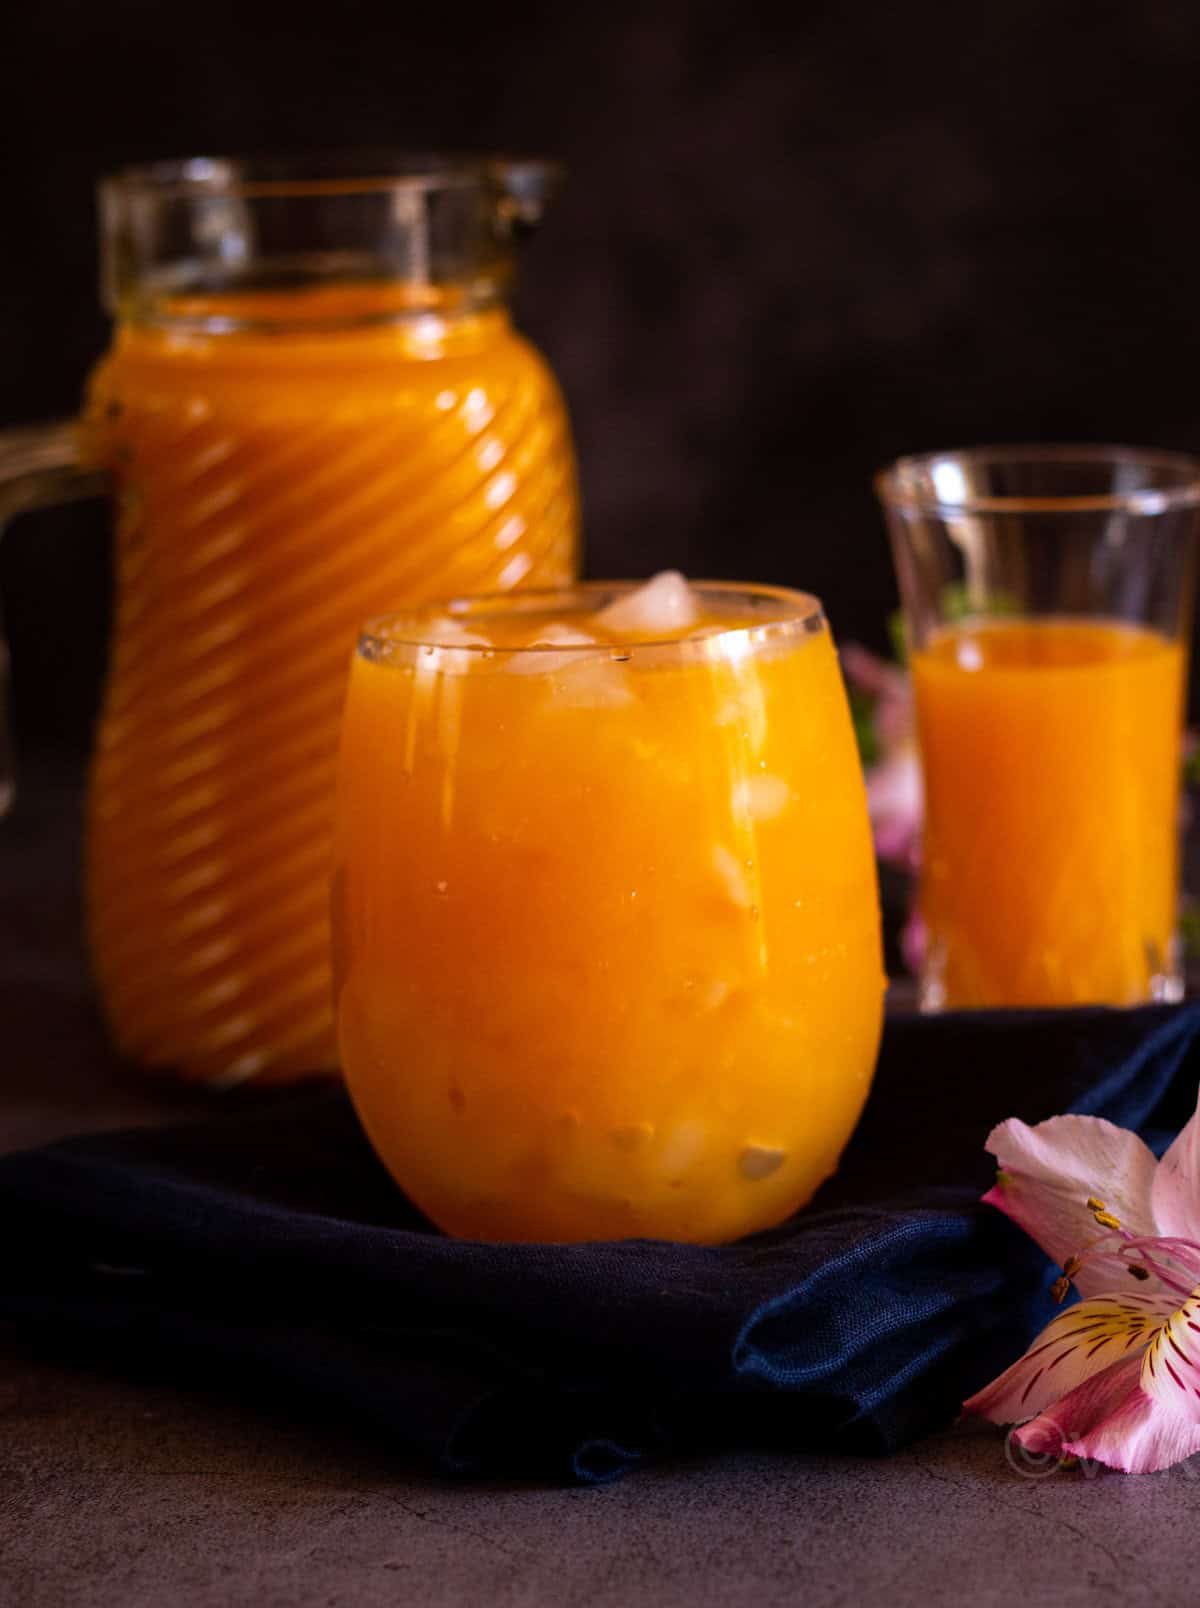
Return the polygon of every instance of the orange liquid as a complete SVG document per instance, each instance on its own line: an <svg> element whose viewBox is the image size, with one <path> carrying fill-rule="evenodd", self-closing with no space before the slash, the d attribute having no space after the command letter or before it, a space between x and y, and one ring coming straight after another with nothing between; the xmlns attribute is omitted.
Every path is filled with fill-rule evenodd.
<svg viewBox="0 0 1200 1608"><path fill-rule="evenodd" d="M399 650L394 662L355 658L344 726L334 915L339 1043L347 1083L370 1138L402 1188L444 1229L480 1239L575 1240L642 1235L717 1242L778 1222L804 1203L834 1168L867 1094L879 1036L884 983L875 874L863 784L836 656L827 629L754 645L746 632L644 651L620 638L601 651L515 657L503 649L532 638L486 623L497 652ZM709 617L708 630L746 622Z"/></svg>
<svg viewBox="0 0 1200 1608"><path fill-rule="evenodd" d="M935 964L943 969L946 1004L953 1006L1129 1004L1159 992L1169 967L1176 916L1177 817L1184 666L1182 647L1153 632L1114 623L1049 619L990 623L947 631L912 659L927 802L921 904Z"/></svg>
<svg viewBox="0 0 1200 1608"><path fill-rule="evenodd" d="M84 435L90 457L112 468L119 495L116 634L91 780L87 887L90 939L104 1006L119 1047L141 1063L213 1082L297 1078L335 1065L327 927L331 819L338 725L355 631L370 614L433 595L569 581L575 569L578 515L568 427L559 393L544 364L499 310L471 315L446 309L392 323L363 323L409 294L342 287L179 304L178 312L286 322L287 328L201 334L126 325L92 378Z"/></svg>

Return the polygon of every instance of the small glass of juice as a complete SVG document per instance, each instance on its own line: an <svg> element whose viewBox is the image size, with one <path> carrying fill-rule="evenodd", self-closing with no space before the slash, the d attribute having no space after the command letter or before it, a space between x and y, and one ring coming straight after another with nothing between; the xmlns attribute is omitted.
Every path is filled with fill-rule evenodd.
<svg viewBox="0 0 1200 1608"><path fill-rule="evenodd" d="M1048 446L942 452L902 460L878 476L906 619L925 792L920 904L927 940L919 994L924 1008L1121 1005L1181 998L1182 979L1176 934L1179 869L1178 811L1196 537L1200 513L1200 462L1182 455L1125 448Z"/></svg>
<svg viewBox="0 0 1200 1608"><path fill-rule="evenodd" d="M837 658L820 604L810 596L771 587L696 584L668 573L641 587L601 584L473 599L387 618L367 627L354 657L342 736L333 905L336 1029L347 1085L371 1141L405 1192L437 1225L454 1234L495 1241L574 1241L645 1236L719 1243L774 1224L796 1211L834 1170L868 1093L880 1032L884 986L876 879L861 772Z"/></svg>

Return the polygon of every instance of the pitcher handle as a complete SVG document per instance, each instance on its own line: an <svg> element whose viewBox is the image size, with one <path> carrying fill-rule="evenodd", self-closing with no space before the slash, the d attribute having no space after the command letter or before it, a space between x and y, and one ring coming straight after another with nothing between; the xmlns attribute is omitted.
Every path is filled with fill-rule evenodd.
<svg viewBox="0 0 1200 1608"><path fill-rule="evenodd" d="M107 488L107 475L84 466L81 461L78 440L78 422L72 419L0 432L0 531L7 521L18 514L40 507L81 500L103 494Z"/></svg>
<svg viewBox="0 0 1200 1608"><path fill-rule="evenodd" d="M80 459L76 420L67 420L0 432L0 536L9 520L18 515L42 507L82 500L104 494L108 486L108 476L85 466ZM8 713L8 649L0 629L0 817L7 811L14 794L12 751Z"/></svg>

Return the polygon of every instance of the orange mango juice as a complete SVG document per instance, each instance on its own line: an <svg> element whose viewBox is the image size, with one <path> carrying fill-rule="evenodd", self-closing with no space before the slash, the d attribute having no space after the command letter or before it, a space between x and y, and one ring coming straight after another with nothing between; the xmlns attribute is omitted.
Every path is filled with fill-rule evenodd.
<svg viewBox="0 0 1200 1608"><path fill-rule="evenodd" d="M543 360L514 332L504 311L469 312L433 295L418 309L409 290L344 287L180 301L161 324L124 324L92 379L84 435L89 458L112 469L119 496L116 633L91 780L87 852L87 904L92 952L105 1010L119 1046L136 1061L214 1083L297 1078L335 1065L328 944L328 885L338 724L355 630L371 612L450 591L564 583L574 574L578 526L573 464L563 403Z"/></svg>
<svg viewBox="0 0 1200 1608"><path fill-rule="evenodd" d="M663 634L586 611L598 589L580 588L575 611L525 598L510 610L481 602L455 621L401 620L365 640L353 663L343 734L334 911L338 1038L346 1080L369 1137L404 1190L443 1229L488 1240L574 1240L649 1235L717 1243L778 1222L804 1203L834 1169L868 1092L879 1036L884 985L876 881L863 784L835 650L815 602L792 593L712 591L692 625Z"/></svg>
<svg viewBox="0 0 1200 1608"><path fill-rule="evenodd" d="M1177 817L1184 666L1182 646L1150 630L1116 622L1051 618L991 622L948 629L912 658L926 801L921 907L946 1006L1124 1005L1169 993L1178 875Z"/></svg>

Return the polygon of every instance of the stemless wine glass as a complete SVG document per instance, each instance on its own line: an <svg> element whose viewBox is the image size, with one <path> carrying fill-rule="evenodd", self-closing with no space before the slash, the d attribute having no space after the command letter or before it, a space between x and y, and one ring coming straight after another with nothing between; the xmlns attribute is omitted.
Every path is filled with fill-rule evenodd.
<svg viewBox="0 0 1200 1608"><path fill-rule="evenodd" d="M920 905L928 938L920 992L924 1008L1132 1003L1179 998L1182 987L1176 940L1181 733L1200 495L1200 462L1182 455L1120 447L1034 446L942 452L901 460L879 476L908 631L926 799Z"/></svg>
<svg viewBox="0 0 1200 1608"><path fill-rule="evenodd" d="M877 890L862 777L835 650L818 601L769 587L701 585L702 626L658 640L617 639L597 628L594 613L628 590L596 583L561 591L476 599L378 621L364 631L352 669L341 752L334 903L336 1022L344 1075L368 1134L401 1186L434 1221L452 1233L496 1240L574 1240L645 1235L718 1242L779 1221L805 1202L834 1168L869 1090L884 996Z"/></svg>

